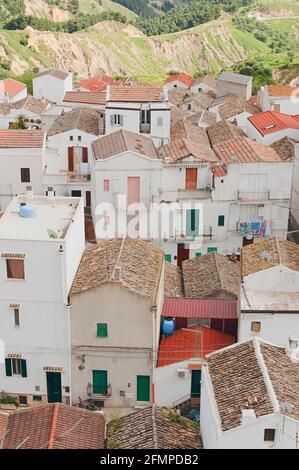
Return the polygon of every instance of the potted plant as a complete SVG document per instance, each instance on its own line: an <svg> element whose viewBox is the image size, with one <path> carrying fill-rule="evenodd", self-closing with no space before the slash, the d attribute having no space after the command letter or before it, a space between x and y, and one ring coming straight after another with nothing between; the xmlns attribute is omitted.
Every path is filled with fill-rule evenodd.
<svg viewBox="0 0 299 470"><path fill-rule="evenodd" d="M19 405L19 402L17 397L15 396L9 395L3 391L0 394L0 409L12 410L16 409Z"/></svg>

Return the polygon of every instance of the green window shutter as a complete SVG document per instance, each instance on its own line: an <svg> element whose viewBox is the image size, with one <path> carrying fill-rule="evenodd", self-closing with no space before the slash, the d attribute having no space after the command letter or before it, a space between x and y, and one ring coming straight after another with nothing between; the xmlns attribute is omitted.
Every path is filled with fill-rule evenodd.
<svg viewBox="0 0 299 470"><path fill-rule="evenodd" d="M6 358L5 361L6 376L12 376L12 363L10 358Z"/></svg>
<svg viewBox="0 0 299 470"><path fill-rule="evenodd" d="M97 326L97 336L100 337L107 337L107 324L105 323L98 323Z"/></svg>
<svg viewBox="0 0 299 470"><path fill-rule="evenodd" d="M195 255L195 257L199 257L203 254L200 252L196 252Z"/></svg>
<svg viewBox="0 0 299 470"><path fill-rule="evenodd" d="M170 262L172 261L172 255L170 254L165 254L165 261Z"/></svg>
<svg viewBox="0 0 299 470"><path fill-rule="evenodd" d="M26 361L27 360L21 359L21 373L22 377L27 377L27 366Z"/></svg>
<svg viewBox="0 0 299 470"><path fill-rule="evenodd" d="M223 215L219 215L218 218L218 226L224 226L225 218L225 216Z"/></svg>
<svg viewBox="0 0 299 470"><path fill-rule="evenodd" d="M217 252L217 247L208 247L207 249L207 253Z"/></svg>
<svg viewBox="0 0 299 470"><path fill-rule="evenodd" d="M199 210L197 209L188 209L186 215L186 235L189 236L198 236L199 232Z"/></svg>
<svg viewBox="0 0 299 470"><path fill-rule="evenodd" d="M149 402L150 400L150 376L144 376L138 375L137 378L137 401Z"/></svg>
<svg viewBox="0 0 299 470"><path fill-rule="evenodd" d="M92 371L93 375L93 393L96 394L105 395L107 392L107 388L108 384L107 375L108 375L106 370L94 370Z"/></svg>

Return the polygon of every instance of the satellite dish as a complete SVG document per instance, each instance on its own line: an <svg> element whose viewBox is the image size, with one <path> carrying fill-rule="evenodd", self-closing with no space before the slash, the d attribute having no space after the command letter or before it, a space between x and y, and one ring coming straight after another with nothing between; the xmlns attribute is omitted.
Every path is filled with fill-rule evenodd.
<svg viewBox="0 0 299 470"><path fill-rule="evenodd" d="M272 256L271 253L270 253L266 251L262 251L261 254L261 259L266 261L270 261L272 260Z"/></svg>
<svg viewBox="0 0 299 470"><path fill-rule="evenodd" d="M292 413L294 410L294 405L290 404L292 403L286 402L282 402L281 404L280 402L280 407L283 412Z"/></svg>
<svg viewBox="0 0 299 470"><path fill-rule="evenodd" d="M51 229L49 229L48 228L47 233L51 239L57 239L58 237L57 233Z"/></svg>

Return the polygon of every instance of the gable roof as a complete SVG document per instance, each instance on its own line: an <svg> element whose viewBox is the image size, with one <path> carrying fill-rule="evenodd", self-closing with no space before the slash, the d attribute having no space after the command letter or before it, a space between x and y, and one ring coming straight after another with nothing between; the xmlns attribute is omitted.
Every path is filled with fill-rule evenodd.
<svg viewBox="0 0 299 470"><path fill-rule="evenodd" d="M170 131L170 142L174 140L183 139L187 139L192 141L198 143L208 146L210 145L206 130L203 129L189 121L185 119L181 119L176 121L171 124Z"/></svg>
<svg viewBox="0 0 299 470"><path fill-rule="evenodd" d="M9 78L5 79L0 81L0 87L1 93L3 92L5 93L11 98L20 93L23 89L27 88L26 85L16 80Z"/></svg>
<svg viewBox="0 0 299 470"><path fill-rule="evenodd" d="M105 92L86 92L74 91L70 92L70 91L65 93L63 100L63 102L77 103L88 104L104 105L105 103L106 96Z"/></svg>
<svg viewBox="0 0 299 470"><path fill-rule="evenodd" d="M185 100L186 96L186 94L188 94L187 90L183 88L174 88L168 91L168 101L174 105L176 106L180 106Z"/></svg>
<svg viewBox="0 0 299 470"><path fill-rule="evenodd" d="M247 118L252 125L256 128L259 133L263 136L269 135L286 129L295 129L299 130L299 115L289 115L277 112L271 111L265 111L249 117Z"/></svg>
<svg viewBox="0 0 299 470"><path fill-rule="evenodd" d="M100 160L129 151L145 156L152 159L157 159L158 157L157 151L151 138L151 137L129 131L124 129L120 129L95 140L92 144L95 159Z"/></svg>
<svg viewBox="0 0 299 470"><path fill-rule="evenodd" d="M299 143L297 140L291 138L287 136L273 143L271 146L278 154L282 160L287 161L293 160L295 157L295 145Z"/></svg>
<svg viewBox="0 0 299 470"><path fill-rule="evenodd" d="M227 81L231 83L235 83L243 85L247 85L248 83L252 81L252 77L250 76L245 75L233 72L224 71L218 76L218 80L223 81Z"/></svg>
<svg viewBox="0 0 299 470"><path fill-rule="evenodd" d="M46 110L52 106L51 102L45 99L37 99L30 95L29 95L24 99L20 100L13 103L6 103L0 104L0 115L8 115L11 111L16 110L21 110L23 109L36 114L40 115Z"/></svg>
<svg viewBox="0 0 299 470"><path fill-rule="evenodd" d="M184 297L184 291L182 271L181 268L169 262L165 262L164 273L164 293L165 297L175 298L179 298Z"/></svg>
<svg viewBox="0 0 299 470"><path fill-rule="evenodd" d="M201 162L220 162L211 147L188 139L183 138L181 139L172 140L171 142L160 147L159 152L161 157L169 159L171 163L177 163L178 161L188 157L193 156L196 161Z"/></svg>
<svg viewBox="0 0 299 470"><path fill-rule="evenodd" d="M197 449L202 447L198 426L192 421L180 416L174 419L174 415L175 411L158 407L154 405L145 408L113 421L109 422L107 426L107 448L118 449Z"/></svg>
<svg viewBox="0 0 299 470"><path fill-rule="evenodd" d="M223 120L216 123L208 128L207 129L207 134L211 145L214 146L214 145L236 137L243 137L246 135L241 128L234 124L228 121Z"/></svg>
<svg viewBox="0 0 299 470"><path fill-rule="evenodd" d="M282 160L276 151L271 147L264 145L258 142L245 137L231 139L215 145L214 144L213 148L218 157L226 164L237 163L266 162L281 162Z"/></svg>
<svg viewBox="0 0 299 470"><path fill-rule="evenodd" d="M107 89L106 102L135 102L139 103L146 102L160 102L165 101L163 87L159 86L121 86L108 86Z"/></svg>
<svg viewBox="0 0 299 470"><path fill-rule="evenodd" d="M190 298L199 298L197 299L209 298L220 292L223 292L238 300L239 295L241 278L239 264L229 260L227 257L219 253L214 252L196 258L187 260L182 263L182 268L184 284L185 297Z"/></svg>
<svg viewBox="0 0 299 470"><path fill-rule="evenodd" d="M260 112L260 109L247 101L243 98L236 95L230 95L227 99L224 104L220 105L219 109L219 113L222 119L230 119L244 112L252 115Z"/></svg>
<svg viewBox="0 0 299 470"><path fill-rule="evenodd" d="M188 86L189 87L193 84L194 80L194 78L187 74L183 72L179 72L181 73L178 73L171 75L167 78L165 83L171 83L174 81L179 81Z"/></svg>
<svg viewBox="0 0 299 470"><path fill-rule="evenodd" d="M294 94L295 95L299 93L299 86L295 87L284 85L286 86L280 85L268 85L266 86L269 96L276 97L289 97L293 95Z"/></svg>
<svg viewBox="0 0 299 470"><path fill-rule="evenodd" d="M275 266L282 265L291 269L299 272L299 245L276 236L274 237L268 238L243 247L241 253L242 276L246 276Z"/></svg>
<svg viewBox="0 0 299 470"><path fill-rule="evenodd" d="M70 131L75 129L94 135L98 136L100 133L100 116L98 112L92 109L86 108L81 108L66 113L58 117L54 122L50 128L48 132L48 137Z"/></svg>
<svg viewBox="0 0 299 470"><path fill-rule="evenodd" d="M0 148L42 148L45 143L45 132L40 130L28 130L18 129L14 130L10 129L8 130L0 130Z"/></svg>
<svg viewBox="0 0 299 470"><path fill-rule="evenodd" d="M241 425L242 409L253 409L257 417L263 416L277 412L290 416L295 419L299 420L299 404L298 400L299 392L299 363L293 363L286 353L285 349L265 342L255 337L255 338L243 343L238 343L218 351L211 353L207 360L209 373L221 426L223 432ZM282 402L289 402L294 408L289 414L281 408ZM260 361L264 360L265 368L261 370Z"/></svg>
<svg viewBox="0 0 299 470"><path fill-rule="evenodd" d="M217 81L214 77L210 75L205 75L207 76L200 77L193 82L192 86L201 84L205 84L210 87L216 90L217 88Z"/></svg>
<svg viewBox="0 0 299 470"><path fill-rule="evenodd" d="M199 326L193 326L177 330L170 336L161 339L159 347L158 356L157 367L161 367L193 358L198 358L205 359L208 354L227 346L235 343L235 337L202 325Z"/></svg>
<svg viewBox="0 0 299 470"><path fill-rule="evenodd" d="M164 259L163 251L148 241L130 238L111 240L87 247L84 252L69 295L79 294L88 290L113 282L115 267L120 268L121 272L121 281L117 283L134 293L150 298L154 301L160 280Z"/></svg>
<svg viewBox="0 0 299 470"><path fill-rule="evenodd" d="M0 437L0 443L2 437L2 449L76 449L97 449L104 448L105 430L105 423L104 416L81 408L68 406L61 403L55 403L33 407L28 409L7 413L0 411Z"/></svg>
<svg viewBox="0 0 299 470"><path fill-rule="evenodd" d="M108 76L104 74L101 74L101 75L88 78L89 79L84 79L79 82L78 86L79 88L83 88L89 90L90 92L94 92L105 91L108 84L118 85L117 84L117 83L113 77Z"/></svg>
<svg viewBox="0 0 299 470"><path fill-rule="evenodd" d="M52 76L56 78L64 81L69 75L69 72L67 72L63 70L52 68L45 70L37 74L34 78L39 78L48 75Z"/></svg>

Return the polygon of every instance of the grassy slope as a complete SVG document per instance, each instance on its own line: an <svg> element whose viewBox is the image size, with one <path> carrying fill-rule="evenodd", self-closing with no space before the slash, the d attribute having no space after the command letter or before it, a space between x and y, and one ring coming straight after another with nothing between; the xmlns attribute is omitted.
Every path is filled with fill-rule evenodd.
<svg viewBox="0 0 299 470"><path fill-rule="evenodd" d="M290 17L291 15L299 16L299 0L257 0L250 8L251 11L260 11L260 12L268 15L273 16L277 15L277 12L283 11L287 11L291 13Z"/></svg>
<svg viewBox="0 0 299 470"><path fill-rule="evenodd" d="M88 14L100 13L107 10L118 12L123 15L127 17L128 19L132 20L138 16L135 13L125 7L110 0L103 0L101 5L95 0L79 0L79 10L81 13Z"/></svg>

